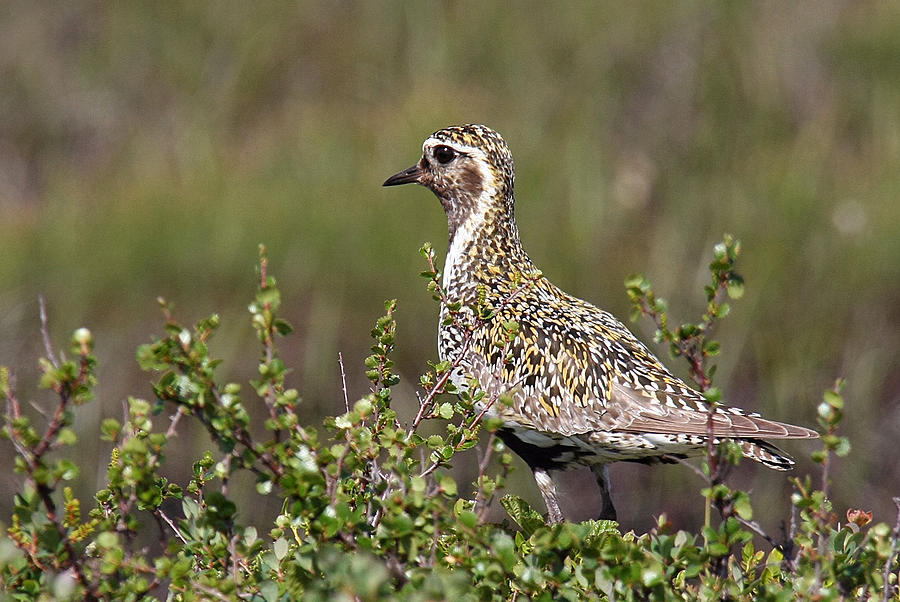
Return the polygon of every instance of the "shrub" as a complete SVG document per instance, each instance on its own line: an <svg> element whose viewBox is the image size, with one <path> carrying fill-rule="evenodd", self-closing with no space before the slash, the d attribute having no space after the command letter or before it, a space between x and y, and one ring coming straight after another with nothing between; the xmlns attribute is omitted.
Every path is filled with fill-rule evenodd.
<svg viewBox="0 0 900 602"><path fill-rule="evenodd" d="M856 509L839 523L828 500L829 458L849 452L849 443L837 433L845 405L837 383L818 407L823 446L813 457L823 468L818 490L809 476L795 479L791 530L778 541L755 524L749 495L725 485L726 468L739 459L733 448L711 449L700 470L706 480L707 519L701 533L673 532L664 514L648 534L622 533L613 521L549 524L521 498L506 494L500 500L509 518L498 524L486 522L486 509L503 489L512 458L495 434L498 424L479 408L506 401L477 392L455 394L448 362L432 363L420 380L419 411L410 421L392 410L396 301L389 301L372 331L372 354L365 360L371 392L351 405L345 395L346 413L326 419L321 429L301 424L299 392L284 385L288 368L280 358L276 342L292 330L278 315L281 298L261 251L258 290L248 309L260 346L259 377L248 386L223 381L208 344L220 323L216 315L189 326L179 323L163 301L164 334L136 352L141 367L156 374L153 401L129 398L127 420L104 419L98 430L111 449L105 484L84 509L69 487L82 470L61 452L77 442L71 426L80 406L91 401L96 367L91 332L81 328L73 334L68 356L57 355L47 341L40 384L55 399L40 428L23 413L9 369L0 371L0 395L7 405L3 434L11 443L22 482L6 534L0 541L0 582L9 599L159 599L188 600L373 600L393 597L412 600L759 599L897 597L898 526L871 523L871 515ZM720 351L710 336L715 321L727 314L726 297L739 298L743 283L734 268L740 244L728 237L715 250L707 310L700 322L669 330L666 306L643 277L630 278L626 285L636 311L655 320L658 338L689 362L692 375L713 403L718 399L707 360ZM167 444L186 419L203 425L215 446L193 462L191 480L175 484L163 475ZM283 509L265 533L236 519L254 514L229 498L229 483L239 472L253 475L257 496L279 496ZM481 442L478 477L474 483L456 483L447 470L458 456ZM445 303L431 248L424 246L429 290ZM251 407L266 412L264 436L251 433ZM450 319L491 319L484 307L461 313L451 306ZM155 430L151 417L164 412L171 418L165 431ZM435 435L419 433L425 420L439 425Z"/></svg>

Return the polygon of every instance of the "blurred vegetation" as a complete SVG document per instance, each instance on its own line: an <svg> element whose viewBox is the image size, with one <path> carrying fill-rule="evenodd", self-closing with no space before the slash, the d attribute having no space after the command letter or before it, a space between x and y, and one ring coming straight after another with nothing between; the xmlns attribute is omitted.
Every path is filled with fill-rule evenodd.
<svg viewBox="0 0 900 602"><path fill-rule="evenodd" d="M382 191L380 182L416 160L422 138L450 123L483 122L503 132L517 160L520 229L527 249L544 272L564 289L627 317L626 275L645 272L676 316L700 314L707 249L727 230L742 240L746 294L718 335L724 350L717 378L728 402L786 421L812 425L820 393L839 376L847 378L845 432L855 444L831 493L839 515L852 503L891 523L900 465L890 460L900 429L900 32L900 6L879 2L641 3L360 3L237 4L72 2L58 5L12 1L0 8L0 305L0 362L16 368L22 399L29 399L41 345L36 297L46 296L54 339L63 340L76 326L90 326L98 343L98 402L79 414L77 454L103 470L108 460L92 428L107 416L122 418L124 397L151 391L132 354L156 327L158 294L167 297L188 320L218 311L229 326L214 343L233 380L246 380L254 333L241 322L256 245L265 241L284 296L285 314L298 330L282 350L311 422L343 408L338 351L343 353L352 400L368 389L362 364L369 343L359 337L381 311L381 299L397 297L403 317L396 370L405 378L395 391L397 410L414 411L412 384L435 352L436 308L421 288L419 246L428 239L440 249L447 230L438 204L425 190ZM614 467L623 524L646 530L663 510L677 526L699 524L696 479L682 467ZM788 486L783 476L750 469L739 476L759 508L787 510ZM539 499L525 471L515 472L512 488L534 502ZM207 446L200 431L180 441L194 453ZM0 486L11 491L16 477L6 474ZM646 341L653 330L634 326ZM3 516L12 500L0 495Z"/></svg>

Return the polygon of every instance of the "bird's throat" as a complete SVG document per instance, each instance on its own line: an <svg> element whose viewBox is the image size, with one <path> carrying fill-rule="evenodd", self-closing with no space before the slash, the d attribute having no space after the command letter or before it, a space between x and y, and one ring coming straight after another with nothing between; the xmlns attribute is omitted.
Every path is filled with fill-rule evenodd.
<svg viewBox="0 0 900 602"><path fill-rule="evenodd" d="M492 204L488 206L478 205L456 225L448 214L450 241L445 264L443 283L445 290L463 304L471 302L469 298L480 283L492 288L492 281L511 280L518 274L534 272L535 268L522 247L515 221L502 205Z"/></svg>

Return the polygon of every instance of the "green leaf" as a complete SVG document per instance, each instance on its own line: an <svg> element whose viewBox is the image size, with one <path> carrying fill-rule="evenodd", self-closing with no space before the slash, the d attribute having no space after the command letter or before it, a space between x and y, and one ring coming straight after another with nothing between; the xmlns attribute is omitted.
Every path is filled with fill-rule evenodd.
<svg viewBox="0 0 900 602"><path fill-rule="evenodd" d="M57 437L60 444L65 445L74 445L77 441L77 437L74 431L69 428L64 428L59 431L59 433Z"/></svg>
<svg viewBox="0 0 900 602"><path fill-rule="evenodd" d="M753 519L753 512L749 496L745 495L739 495L734 503L735 512L743 519L749 521Z"/></svg>
<svg viewBox="0 0 900 602"><path fill-rule="evenodd" d="M641 576L641 579L645 587L653 587L662 583L663 581L663 575L657 567L653 567L644 569Z"/></svg>
<svg viewBox="0 0 900 602"><path fill-rule="evenodd" d="M514 495L507 495L502 497L500 501L507 513L522 529L525 534L529 537L540 528L547 525L540 513L533 509L526 501L519 497Z"/></svg>
<svg viewBox="0 0 900 602"><path fill-rule="evenodd" d="M744 292L744 284L742 280L736 279L731 279L726 286L726 290L729 298L734 299L739 299L743 296Z"/></svg>
<svg viewBox="0 0 900 602"><path fill-rule="evenodd" d="M851 449L851 445L849 439L845 437L841 437L834 449L835 454L840 457L845 457L850 453Z"/></svg>
<svg viewBox="0 0 900 602"><path fill-rule="evenodd" d="M264 580L259 587L259 594L265 602L278 602L279 598L279 591L278 584L273 580Z"/></svg>
<svg viewBox="0 0 900 602"><path fill-rule="evenodd" d="M631 289L637 289L642 291L646 291L649 287L649 284L645 278L642 274L631 274L626 278L624 283L626 288Z"/></svg>
<svg viewBox="0 0 900 602"><path fill-rule="evenodd" d="M727 256L727 247L725 242L721 242L716 244L715 245L713 251L714 256L717 261L724 261Z"/></svg>
<svg viewBox="0 0 900 602"><path fill-rule="evenodd" d="M200 512L200 508L197 502L192 498L186 498L188 497L182 499L182 509L186 519L190 521L194 520L198 517Z"/></svg>
<svg viewBox="0 0 900 602"><path fill-rule="evenodd" d="M99 534L95 540L98 547L105 548L113 548L118 546L119 542L118 535L113 532L106 531Z"/></svg>
<svg viewBox="0 0 900 602"><path fill-rule="evenodd" d="M282 336L285 336L293 332L293 328L291 324L285 320L281 319L276 319L273 324L274 327L277 333Z"/></svg>
<svg viewBox="0 0 900 602"><path fill-rule="evenodd" d="M473 529L477 526L478 522L478 517L474 512L467 510L462 510L456 514L461 524L468 528Z"/></svg>
<svg viewBox="0 0 900 602"><path fill-rule="evenodd" d="M287 554L289 550L289 544L288 540L282 537L276 540L273 545L273 550L277 560L281 561Z"/></svg>
<svg viewBox="0 0 900 602"><path fill-rule="evenodd" d="M452 477L446 475L442 475L439 479L439 485L442 492L446 495L452 497L457 495L457 485L455 481Z"/></svg>
<svg viewBox="0 0 900 602"><path fill-rule="evenodd" d="M711 387L702 393L707 402L711 404L717 403L721 401L722 397L722 391L717 387Z"/></svg>
<svg viewBox="0 0 900 602"><path fill-rule="evenodd" d="M714 340L710 340L705 342L703 346L704 353L708 356L715 356L719 354L721 349L721 346L719 342Z"/></svg>
<svg viewBox="0 0 900 602"><path fill-rule="evenodd" d="M680 326L677 331L678 336L682 339L686 339L691 337L699 333L699 329L697 325L692 323L685 323Z"/></svg>
<svg viewBox="0 0 900 602"><path fill-rule="evenodd" d="M844 410L844 399L839 393L829 390L824 393L824 398L825 402L833 408L840 410Z"/></svg>

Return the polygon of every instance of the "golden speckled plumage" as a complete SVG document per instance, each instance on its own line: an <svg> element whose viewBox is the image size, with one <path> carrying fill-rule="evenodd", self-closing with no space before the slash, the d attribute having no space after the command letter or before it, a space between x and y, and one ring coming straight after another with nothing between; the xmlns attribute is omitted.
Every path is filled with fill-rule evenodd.
<svg viewBox="0 0 900 602"><path fill-rule="evenodd" d="M702 453L707 443L709 410L703 396L676 377L614 316L559 289L539 273L521 245L514 215L514 165L511 153L498 133L482 125L463 125L439 130L425 140L421 162L387 180L385 186L413 182L426 186L436 194L448 216L450 243L442 283L447 298L464 306L456 320L448 319L448 307L442 307L438 341L440 358L458 362L452 381L464 389L473 376L491 398L503 393L512 396L512 405L496 405L490 410L505 421L501 436L533 469L553 521L562 519L549 471L591 465L605 496L604 517L615 517L603 468L610 462L624 460L647 462ZM793 460L763 438L808 438L818 436L809 429L767 420L733 407L719 406L713 417L713 436L739 441L745 455L774 469L789 470ZM468 307L480 303L492 312L489 320L474 320ZM517 335L508 341L507 323L518 324Z"/></svg>

